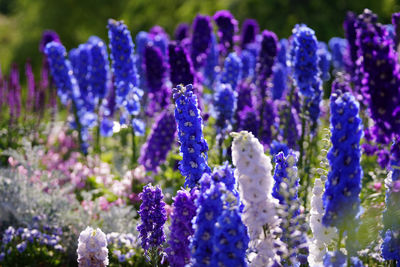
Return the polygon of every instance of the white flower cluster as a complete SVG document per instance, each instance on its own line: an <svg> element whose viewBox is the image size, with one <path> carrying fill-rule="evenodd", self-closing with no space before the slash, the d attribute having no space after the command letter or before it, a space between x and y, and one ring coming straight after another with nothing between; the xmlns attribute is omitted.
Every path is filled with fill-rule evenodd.
<svg viewBox="0 0 400 267"><path fill-rule="evenodd" d="M103 267L109 265L108 255L107 242L106 235L98 227L96 230L88 226L85 230L80 233L78 247L77 251L78 255L78 259L79 267Z"/></svg>
<svg viewBox="0 0 400 267"><path fill-rule="evenodd" d="M331 227L327 228L322 223L322 218L324 214L323 202L322 197L324 191L323 186L321 179L317 178L314 183L313 194L311 200L310 223L310 227L312 231L313 237L309 245L309 253L308 260L311 267L316 266L321 266L323 262L323 258L327 251L327 246L334 237L336 233L335 229Z"/></svg>
<svg viewBox="0 0 400 267"><path fill-rule="evenodd" d="M331 145L330 138L330 130L326 128L322 131L326 134L322 140L322 148L320 155L320 164L321 168L317 168L317 172L320 178L316 178L314 182L313 194L311 198L310 222L310 226L313 236L309 243L309 252L308 261L310 266L322 266L324 256L327 252L327 247L336 234L336 229L331 227L327 228L322 223L322 218L325 212L323 206L323 202L322 198L324 191L324 183L326 180L329 167L329 163L327 159L327 154Z"/></svg>
<svg viewBox="0 0 400 267"><path fill-rule="evenodd" d="M243 219L244 224L248 227L248 231L250 238L250 249L254 250L256 254L253 254L252 260L250 266L254 267L259 266L268 266L272 264L275 257L276 257L273 240L271 233L276 226L278 221L275 212L275 207L276 203L271 196L273 178L271 174L272 168L271 159L264 154L263 147L253 134L246 131L242 131L239 133L233 133L232 156L233 163L236 167L234 176L238 179L240 196L244 204Z"/></svg>

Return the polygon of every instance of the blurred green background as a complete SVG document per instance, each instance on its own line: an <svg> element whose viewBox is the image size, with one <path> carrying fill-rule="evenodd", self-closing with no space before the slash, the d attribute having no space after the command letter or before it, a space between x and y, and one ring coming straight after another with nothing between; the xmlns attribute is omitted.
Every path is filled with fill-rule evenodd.
<svg viewBox="0 0 400 267"><path fill-rule="evenodd" d="M39 72L41 56L38 50L38 46L43 29L53 29L59 33L61 40L68 50L87 40L90 35L97 35L107 41L107 33L106 26L108 18L123 19L127 24L133 35L142 30L147 30L156 24L163 26L169 34L173 33L176 25L180 22L191 22L196 14L200 13L212 15L218 10L227 9L231 11L241 24L245 18L254 18L259 22L261 29L268 29L274 31L281 38L289 36L294 25L303 22L315 30L319 40L328 41L331 36L343 36L342 22L348 9L359 13L365 8L369 8L379 15L380 23L390 23L391 14L400 10L400 4L398 0L0 0L0 64L3 72L8 73L11 62L17 62L22 72L27 57L31 59L34 67L35 73Z"/></svg>

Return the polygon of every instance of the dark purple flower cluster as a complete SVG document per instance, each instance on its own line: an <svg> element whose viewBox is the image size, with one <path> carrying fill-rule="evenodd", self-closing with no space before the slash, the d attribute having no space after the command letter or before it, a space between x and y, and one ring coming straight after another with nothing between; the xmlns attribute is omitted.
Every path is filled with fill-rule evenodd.
<svg viewBox="0 0 400 267"><path fill-rule="evenodd" d="M224 55L228 54L233 48L234 42L234 37L236 33L238 30L238 23L237 21L231 13L227 10L219 10L221 11L217 11L214 15L213 18L216 23L218 27L218 35L219 39L220 47L219 51Z"/></svg>
<svg viewBox="0 0 400 267"><path fill-rule="evenodd" d="M240 45L242 49L245 49L248 44L253 43L256 41L256 37L259 32L259 26L257 21L253 19L246 19L243 23L241 31Z"/></svg>
<svg viewBox="0 0 400 267"><path fill-rule="evenodd" d="M263 112L262 121L260 121L260 124L262 128L261 136L259 136L261 143L265 146L269 147L272 141L274 133L273 130L274 128L278 128L279 124L279 119L277 111L277 108L275 103L274 100L268 99L265 102L264 109L261 111Z"/></svg>
<svg viewBox="0 0 400 267"><path fill-rule="evenodd" d="M138 225L137 230L139 233L139 237L141 240L141 244L142 248L146 251L150 249L157 248L165 242L165 237L163 228L165 223L167 219L165 207L165 204L163 200L163 194L159 186L153 187L150 183L143 188L143 191L138 195L142 201L142 203L138 212L141 218L141 223Z"/></svg>
<svg viewBox="0 0 400 267"><path fill-rule="evenodd" d="M151 43L145 47L145 51L144 62L143 62L145 70L146 75L147 87L149 96L148 96L151 102L147 110L149 114L153 114L156 112L161 110L169 104L170 92L165 84L167 77L168 66L163 57L163 55L160 49Z"/></svg>
<svg viewBox="0 0 400 267"><path fill-rule="evenodd" d="M195 76L194 71L191 60L186 50L182 45L172 41L169 45L169 52L170 74L170 78L173 88L180 84L186 85L195 83Z"/></svg>
<svg viewBox="0 0 400 267"><path fill-rule="evenodd" d="M288 102L284 102L280 107L280 117L281 135L287 143L288 147L294 150L298 150L298 142L300 139L301 125L299 116L297 111L294 106L290 106Z"/></svg>
<svg viewBox="0 0 400 267"><path fill-rule="evenodd" d="M334 94L331 97L331 127L332 137L331 135L332 146L327 156L331 167L325 187L326 189L323 196L323 200L325 211L322 222L327 226L334 226L340 229L346 229L346 227L352 227L359 209L360 200L359 195L361 188L362 169L360 163L361 154L360 145L360 141L362 134L362 129L361 120L359 116L359 104L349 92L340 95Z"/></svg>
<svg viewBox="0 0 400 267"><path fill-rule="evenodd" d="M53 42L53 41L58 43L61 44L60 38L56 32L52 30L45 30L42 35L42 38L39 44L39 51L43 53L45 53L45 48L48 43Z"/></svg>
<svg viewBox="0 0 400 267"><path fill-rule="evenodd" d="M149 136L145 143L141 149L141 154L139 158L138 162L144 166L146 170L156 172L159 165L161 165L165 160L175 140L176 126L175 118L173 112L166 110L160 113L156 120Z"/></svg>
<svg viewBox="0 0 400 267"><path fill-rule="evenodd" d="M400 42L400 12L397 12L392 14L392 23L394 27L395 37L394 39L396 51Z"/></svg>
<svg viewBox="0 0 400 267"><path fill-rule="evenodd" d="M204 173L210 173L211 171L207 163L207 156L208 146L206 141L203 136L203 124L198 107L197 98L193 92L193 86L190 84L185 87L179 85L173 89L173 96L176 106L175 113L175 117L178 127L178 135L181 146L180 148L183 158L179 165L179 169L184 177L186 178L185 182L185 186L189 186L190 188L194 188Z"/></svg>
<svg viewBox="0 0 400 267"><path fill-rule="evenodd" d="M278 41L277 36L272 32L265 29L262 33L262 38L261 45L257 60L256 71L258 83L260 90L261 100L263 101L266 94L267 85L267 81L272 74L272 70L278 51Z"/></svg>
<svg viewBox="0 0 400 267"><path fill-rule="evenodd" d="M199 14L195 18L192 25L193 29L191 40L191 58L195 69L197 70L204 65L204 63L207 57L208 52L211 42L211 35L212 31L211 18L208 16Z"/></svg>
<svg viewBox="0 0 400 267"><path fill-rule="evenodd" d="M352 76L355 74L356 64L356 62L358 58L358 48L356 42L357 38L356 25L355 26L356 20L356 15L352 12L348 12L344 21L343 25L346 39L348 43L347 53L347 57L345 59L345 64L347 72Z"/></svg>
<svg viewBox="0 0 400 267"><path fill-rule="evenodd" d="M188 37L189 36L189 32L190 26L186 23L181 23L179 24L178 24L175 30L174 35L176 41L181 41Z"/></svg>
<svg viewBox="0 0 400 267"><path fill-rule="evenodd" d="M359 57L363 58L361 65L361 70L363 75L362 92L368 104L370 113L375 123L374 135L379 143L388 144L391 140L394 134L399 133L400 129L400 66L398 62L397 54L394 50L393 40L386 38L387 32L381 25L376 23L376 15L366 9L359 17L358 30L358 36Z"/></svg>
<svg viewBox="0 0 400 267"><path fill-rule="evenodd" d="M136 36L135 38L136 50L135 59L135 63L139 78L139 83L138 85L142 90L147 91L146 77L144 61L144 57L145 49L147 45L150 41L150 38L148 33L144 31L140 31Z"/></svg>
<svg viewBox="0 0 400 267"><path fill-rule="evenodd" d="M212 89L218 73L217 66L218 68L219 53L217 45L217 41L216 37L214 33L212 33L211 38L209 51L207 57L205 64L204 71L204 85L205 85L211 89Z"/></svg>
<svg viewBox="0 0 400 267"><path fill-rule="evenodd" d="M171 216L171 221L170 232L171 232L168 243L169 243L169 247L167 251L169 264L173 267L183 267L190 263L190 250L189 248L190 242L189 238L193 235L194 231L192 221L196 214L196 209L195 200L197 196L196 191L192 190L190 193L183 190L179 190L174 198L173 208Z"/></svg>

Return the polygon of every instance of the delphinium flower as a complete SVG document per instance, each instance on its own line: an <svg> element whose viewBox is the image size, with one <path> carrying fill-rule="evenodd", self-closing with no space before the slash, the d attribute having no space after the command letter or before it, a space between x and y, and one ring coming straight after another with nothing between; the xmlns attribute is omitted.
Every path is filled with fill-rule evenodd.
<svg viewBox="0 0 400 267"><path fill-rule="evenodd" d="M278 223L275 213L275 203L271 195L273 179L271 173L272 167L270 158L264 154L263 147L253 134L246 131L242 131L239 133L232 133L233 138L232 151L232 159L233 163L236 167L235 172L235 176L238 180L240 197L244 204L244 208L242 218L245 225L247 226L250 239L250 248L256 253L252 260L250 266L268 266L273 263L278 259L274 242L275 237L273 233Z"/></svg>
<svg viewBox="0 0 400 267"><path fill-rule="evenodd" d="M264 30L262 33L261 45L257 60L256 71L258 85L260 92L260 101L264 102L263 101L267 94L267 82L272 74L272 68L275 62L278 51L278 41L277 37L275 33L267 30Z"/></svg>
<svg viewBox="0 0 400 267"><path fill-rule="evenodd" d="M207 56L211 41L211 36L212 30L211 19L209 16L198 14L195 18L192 25L193 29L191 39L191 48L190 53L194 68L197 70L204 65Z"/></svg>
<svg viewBox="0 0 400 267"><path fill-rule="evenodd" d="M242 64L241 60L234 51L225 58L224 65L224 67L221 74L220 81L222 83L230 84L232 89L232 90L236 90L237 85L241 79L242 73Z"/></svg>
<svg viewBox="0 0 400 267"><path fill-rule="evenodd" d="M28 61L25 66L25 71L27 83L27 89L28 89L26 101L26 105L27 111L33 111L34 106L35 88L36 87L35 82L34 76L30 62ZM1 98L3 96L1 95L0 95ZM2 86L1 83L0 86ZM1 103L0 105L1 107Z"/></svg>
<svg viewBox="0 0 400 267"><path fill-rule="evenodd" d="M289 47L289 43L287 39L281 39L280 41L279 39L279 44L278 46L279 48L277 56L277 62L281 64L285 67L287 67L287 55Z"/></svg>
<svg viewBox="0 0 400 267"><path fill-rule="evenodd" d="M359 56L363 58L360 68L363 75L363 85L362 92L368 105L371 116L375 123L373 132L376 137L377 142L387 144L391 141L392 135L400 131L400 98L395 96L400 95L400 67L398 61L397 54L394 49L392 40L385 38L387 34L386 30L380 25L376 23L376 15L366 9L363 14L360 15L359 20L358 36Z"/></svg>
<svg viewBox="0 0 400 267"><path fill-rule="evenodd" d="M287 87L287 71L286 67L279 63L276 63L273 68L272 89L272 99L274 100L281 99Z"/></svg>
<svg viewBox="0 0 400 267"><path fill-rule="evenodd" d="M297 25L293 30L293 36L294 34L292 52L294 56L293 58L294 78L297 85L300 91L300 93L306 97L312 97L315 91L319 90L319 81L318 58L317 51L318 47L318 43L314 31L305 25Z"/></svg>
<svg viewBox="0 0 400 267"><path fill-rule="evenodd" d="M334 37L329 40L328 46L332 52L332 64L335 70L338 71L343 71L345 68L345 59L347 55L348 43L346 39L337 37Z"/></svg>
<svg viewBox="0 0 400 267"><path fill-rule="evenodd" d="M225 163L218 167L214 168L211 178L213 182L223 182L225 185L226 189L230 191L238 200L239 202L239 194L237 190L237 185L236 180L234 176L234 169L227 163L229 162L225 162Z"/></svg>
<svg viewBox="0 0 400 267"><path fill-rule="evenodd" d="M147 108L147 113L151 115L158 111L162 109L169 104L170 92L166 87L167 72L168 68L167 64L164 60L160 49L154 45L150 44L146 46L144 54L144 60L147 86L148 90L148 96L151 102Z"/></svg>
<svg viewBox="0 0 400 267"><path fill-rule="evenodd" d="M336 93L340 92L344 93L347 92L351 92L350 82L350 78L348 74L344 73L337 73L335 78L333 82L332 83L332 93Z"/></svg>
<svg viewBox="0 0 400 267"><path fill-rule="evenodd" d="M323 42L318 42L318 48L317 52L318 58L318 63L319 69L321 73L321 79L324 81L326 81L330 79L330 73L329 73L331 61L332 57L330 52L329 52L327 44Z"/></svg>
<svg viewBox="0 0 400 267"><path fill-rule="evenodd" d="M214 103L216 114L216 126L218 127L217 131L221 134L233 121L233 117L236 108L237 94L232 88L230 84L221 83L219 84L215 93L215 99Z"/></svg>
<svg viewBox="0 0 400 267"><path fill-rule="evenodd" d="M327 247L330 242L334 236L335 232L334 228L329 227L325 227L322 223L322 218L324 213L323 202L322 198L324 190L322 181L320 178L316 178L314 182L313 194L311 198L310 222L310 226L313 236L309 244L309 254L308 259L310 266L316 266L321 265L325 254L327 253Z"/></svg>
<svg viewBox="0 0 400 267"><path fill-rule="evenodd" d="M167 155L173 144L175 139L176 128L176 124L175 119L173 112L165 110L159 114L156 120L149 136L145 143L141 149L141 154L139 158L138 162L144 166L146 170L150 171L157 172L158 166L162 164L166 159Z"/></svg>
<svg viewBox="0 0 400 267"><path fill-rule="evenodd" d="M213 266L211 261L214 251L214 242L213 238L215 234L215 224L222 211L223 206L222 195L226 189L222 182L211 182L208 189L201 189L202 196L198 198L196 202L197 210L196 215L193 220L194 233L190 243L191 255L191 262L190 266L196 267L207 266ZM201 180L206 179L210 176L206 173Z"/></svg>
<svg viewBox="0 0 400 267"><path fill-rule="evenodd" d="M153 187L150 183L143 188L143 191L138 195L142 201L140 208L138 212L141 219L141 223L137 226L137 230L139 233L139 237L141 240L141 245L151 262L157 264L159 255L159 251L160 247L165 241L165 236L163 228L165 223L167 219L165 206L165 202L163 200L163 194L159 186Z"/></svg>
<svg viewBox="0 0 400 267"><path fill-rule="evenodd" d="M386 197L386 208L383 214L383 219L384 227L381 234L382 234L383 242L381 249L382 249L382 255L385 260L395 260L400 263L400 228L399 217L398 210L399 212L400 186L400 140L398 137L393 144L391 150L391 171L388 176L385 182L387 188Z"/></svg>
<svg viewBox="0 0 400 267"><path fill-rule="evenodd" d="M194 233L192 220L196 214L196 207L195 203L196 195L196 191L192 190L190 193L183 190L179 190L176 195L173 199L174 200L171 217L170 235L168 243L170 247L167 249L168 261L171 267L183 267L190 262L191 255L189 247L190 243L189 239Z"/></svg>
<svg viewBox="0 0 400 267"><path fill-rule="evenodd" d="M141 31L136 35L135 40L136 47L135 62L136 67L139 77L139 86L142 90L147 91L145 67L144 63L143 65L144 60L144 56L145 48L148 44L150 42L150 38L148 33L144 31Z"/></svg>
<svg viewBox="0 0 400 267"><path fill-rule="evenodd" d="M166 62L168 62L168 48L169 38L167 34L164 29L160 26L158 25L156 25L152 27L149 32L149 37L154 44L154 45L158 47L162 53Z"/></svg>
<svg viewBox="0 0 400 267"><path fill-rule="evenodd" d="M347 231L348 238L346 244L349 245L352 241L349 235L354 232L357 226L357 216L360 204L359 194L361 190L361 185L362 169L360 163L361 152L360 149L360 139L362 135L362 129L361 120L358 115L359 109L359 104L351 94L347 92L341 95L336 94L332 94L331 99L331 138L332 146L327 155L331 169L328 174L328 179L325 185L325 191L323 197L323 201L325 212L322 221L324 225L338 228L340 233Z"/></svg>
<svg viewBox="0 0 400 267"><path fill-rule="evenodd" d="M236 266L247 267L246 251L248 247L249 239L247 229L242 220L240 211L237 205L238 199L229 193L224 196L224 205L221 214L220 214L216 223L213 238L214 248L210 266Z"/></svg>
<svg viewBox="0 0 400 267"><path fill-rule="evenodd" d="M356 15L352 12L348 12L344 21L343 26L345 34L346 39L348 43L347 51L347 55L345 58L345 64L346 70L352 77L355 73L356 65L356 62L358 58L358 48L356 43L357 37L356 24L355 26L356 20Z"/></svg>
<svg viewBox="0 0 400 267"><path fill-rule="evenodd" d="M238 112L238 118L237 129L240 130L244 130L250 132L254 135L256 136L258 135L259 127L259 120L258 113L253 106L245 106L242 110Z"/></svg>
<svg viewBox="0 0 400 267"><path fill-rule="evenodd" d="M113 132L113 118L115 110L115 91L111 83L108 96L104 99L101 106L103 118L102 118L100 126L100 134L103 136L108 137L112 136Z"/></svg>
<svg viewBox="0 0 400 267"><path fill-rule="evenodd" d="M236 90L238 95L237 98L237 105L236 114L237 112L235 119L237 120L239 119L237 115L242 110L247 106L253 107L255 102L255 98L254 100L253 97L252 92L256 91L256 87L254 83L247 81L241 81L238 85L237 90Z"/></svg>
<svg viewBox="0 0 400 267"><path fill-rule="evenodd" d="M242 50L241 54L240 55L240 59L242 63L242 79L253 79L255 71L256 62L256 58L255 57L252 53L247 50Z"/></svg>
<svg viewBox="0 0 400 267"><path fill-rule="evenodd" d="M181 41L189 36L189 28L190 28L189 24L185 23L181 23L179 24L178 24L175 30L174 35L176 41Z"/></svg>
<svg viewBox="0 0 400 267"><path fill-rule="evenodd" d="M183 158L179 165L179 169L185 178L185 186L192 188L197 184L204 172L210 173L211 171L207 163L207 156L208 146L206 141L204 138L202 129L203 125L201 116L198 108L197 99L193 92L193 86L190 84L185 87L179 85L173 89L173 99L174 97L176 107L175 112L175 117L178 127L178 135L181 147L180 148Z"/></svg>
<svg viewBox="0 0 400 267"><path fill-rule="evenodd" d="M195 76L194 71L191 60L185 48L180 44L173 42L169 43L169 54L170 74L170 78L173 88L180 84L185 84L183 85L192 84L195 82Z"/></svg>
<svg viewBox="0 0 400 267"><path fill-rule="evenodd" d="M78 259L79 266L106 266L109 264L108 255L107 242L106 235L99 228L95 229L88 226L85 230L80 233L78 247L77 251L78 255Z"/></svg>
<svg viewBox="0 0 400 267"><path fill-rule="evenodd" d="M262 131L260 131L259 138L263 145L267 147L269 147L276 132L274 132L274 128L278 126L279 124L279 118L277 115L277 109L276 105L274 101L270 99L266 99L268 100L262 101L265 103L260 118L260 125L262 129Z"/></svg>
<svg viewBox="0 0 400 267"><path fill-rule="evenodd" d="M397 12L392 14L392 23L394 27L395 35L395 39L394 41L395 45L395 49L396 51L398 47L400 42L400 12Z"/></svg>
<svg viewBox="0 0 400 267"><path fill-rule="evenodd" d="M280 224L281 232L280 238L286 245L286 250L282 251L282 263L285 265L291 266L297 263L305 264L307 262L306 255L308 254L307 239L306 235L304 234L307 230L304 220L304 215L300 213L300 201L297 195L298 194L299 178L297 174L297 155L292 151L290 151L286 157L281 151L275 157L275 161L276 163L274 177L275 183L273 189L272 196L279 200L279 205L278 214L281 220Z"/></svg>
<svg viewBox="0 0 400 267"><path fill-rule="evenodd" d="M108 33L110 41L110 45L112 64L112 69L114 76L114 84L116 92L116 102L118 107L122 107L126 109L130 115L137 115L140 110L140 100L142 92L138 87L138 77L135 64L134 51L134 43L133 45L131 34L126 25L121 21L117 21L110 19L108 22Z"/></svg>
<svg viewBox="0 0 400 267"><path fill-rule="evenodd" d="M256 36L258 35L259 31L259 26L256 20L252 19L246 19L243 23L241 30L241 34L240 43L241 49L245 49L247 45L256 41Z"/></svg>
<svg viewBox="0 0 400 267"><path fill-rule="evenodd" d="M90 52L91 56L91 66L89 83L90 83L92 93L96 99L96 105L100 104L102 100L109 94L110 83L111 79L107 49L105 42L96 36L91 36L88 41L89 44L91 44Z"/></svg>
<svg viewBox="0 0 400 267"><path fill-rule="evenodd" d="M231 13L227 10L221 10L214 13L213 19L218 27L218 36L220 45L219 50L222 55L226 55L232 51L234 43L234 37L238 29L238 22Z"/></svg>
<svg viewBox="0 0 400 267"><path fill-rule="evenodd" d="M270 155L274 157L280 152L283 152L284 155L287 156L289 152L290 149L289 148L285 143L277 141L278 140L273 140L270 147Z"/></svg>
<svg viewBox="0 0 400 267"><path fill-rule="evenodd" d="M206 60L204 68L204 82L202 83L212 90L214 82L218 73L217 66L218 68L219 51L218 51L216 35L212 32L211 37L210 46L208 54Z"/></svg>
<svg viewBox="0 0 400 267"><path fill-rule="evenodd" d="M58 43L61 44L61 42L57 32L56 32L52 30L46 30L44 31L43 31L41 40L39 44L39 51L43 53L45 53L45 48L48 43L53 42L53 41Z"/></svg>
<svg viewBox="0 0 400 267"><path fill-rule="evenodd" d="M301 130L301 124L300 119L298 113L294 107L290 106L290 103L285 102L280 106L279 111L280 115L279 116L279 121L281 129L281 134L283 138L287 143L289 147L294 150L298 150L298 141L300 140Z"/></svg>

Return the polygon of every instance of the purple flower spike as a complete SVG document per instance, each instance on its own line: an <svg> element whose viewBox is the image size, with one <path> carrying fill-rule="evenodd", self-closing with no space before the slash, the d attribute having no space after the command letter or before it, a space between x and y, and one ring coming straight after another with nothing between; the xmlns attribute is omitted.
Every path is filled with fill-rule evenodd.
<svg viewBox="0 0 400 267"><path fill-rule="evenodd" d="M58 35L55 31L51 30L45 30L42 35L42 38L39 45L39 51L42 53L44 53L45 48L47 44L53 41L58 43L61 44L61 43L60 39Z"/></svg>
<svg viewBox="0 0 400 267"><path fill-rule="evenodd" d="M242 49L245 49L247 45L256 41L256 37L259 32L259 26L256 20L252 19L246 19L243 24L242 27L241 33L241 37L240 41L241 43L240 45Z"/></svg>
<svg viewBox="0 0 400 267"><path fill-rule="evenodd" d="M395 12L392 16L392 23L394 27L395 31L395 42L396 48L397 48L400 42L400 12L396 13Z"/></svg>
<svg viewBox="0 0 400 267"><path fill-rule="evenodd" d="M137 230L139 233L139 237L141 240L141 246L146 252L150 249L156 248L161 245L165 242L165 237L163 229L165 223L167 219L165 207L165 203L163 200L163 194L159 186L153 187L150 183L143 188L143 191L138 195L142 201L142 203L138 212L141 218L141 223L138 225Z"/></svg>
<svg viewBox="0 0 400 267"><path fill-rule="evenodd" d="M175 40L177 41L181 41L189 36L189 28L190 28L189 24L185 23L180 23L176 28L174 34Z"/></svg>
<svg viewBox="0 0 400 267"><path fill-rule="evenodd" d="M9 94L8 98L10 105L10 116L12 119L16 119L20 116L21 108L21 90L19 72L18 67L16 63L12 63L11 71L9 83Z"/></svg>
<svg viewBox="0 0 400 267"><path fill-rule="evenodd" d="M165 160L175 140L176 126L175 118L173 113L165 109L158 117L155 122L151 132L146 142L142 147L141 151L141 155L138 161L144 166L146 170L157 172L158 166L162 164Z"/></svg>
<svg viewBox="0 0 400 267"><path fill-rule="evenodd" d="M35 88L35 84L34 75L32 69L31 63L28 61L25 66L25 72L27 81L27 85L28 91L26 103L28 112L29 111L33 111L32 110L34 106Z"/></svg>
<svg viewBox="0 0 400 267"><path fill-rule="evenodd" d="M231 13L227 10L220 10L222 11L217 11L213 17L213 18L216 23L218 27L218 34L220 46L220 50L223 55L225 55L230 52L233 48L234 42L234 37L238 29L238 23L237 21Z"/></svg>
<svg viewBox="0 0 400 267"><path fill-rule="evenodd" d="M256 69L257 77L260 88L261 100L266 96L267 81L272 74L272 70L278 50L278 41L277 36L272 32L267 30L263 30L262 35L261 48L258 56Z"/></svg>
<svg viewBox="0 0 400 267"><path fill-rule="evenodd" d="M347 71L350 75L354 75L355 71L356 61L358 57L357 52L358 48L356 42L357 36L355 22L356 24L356 15L352 12L348 12L346 16L346 18L343 24L344 29L345 33L345 36L348 42L348 46L347 57L345 58Z"/></svg>
<svg viewBox="0 0 400 267"><path fill-rule="evenodd" d="M174 198L173 209L171 216L171 223L170 230L171 234L168 242L170 246L167 251L168 259L171 267L184 267L185 265L190 263L190 251L189 247L190 243L189 239L193 234L194 232L192 220L196 214L196 207L195 203L196 195L196 191L192 189L191 193L183 190L179 190Z"/></svg>
<svg viewBox="0 0 400 267"><path fill-rule="evenodd" d="M398 97L400 93L400 66L398 62L397 54L394 50L394 45L391 39L387 37L387 32L381 25L376 23L376 15L366 9L363 14L358 17L358 39L359 55L363 60L359 62L362 75L362 93L366 103L369 108L371 116L375 122L375 126L374 133L379 143L388 144L392 139L393 135L400 133L400 98Z"/></svg>
<svg viewBox="0 0 400 267"><path fill-rule="evenodd" d="M183 85L192 84L195 82L195 78L192 63L185 48L175 42L171 42L169 45L169 53L170 73L170 77L173 87L175 87L180 84L185 84Z"/></svg>
<svg viewBox="0 0 400 267"><path fill-rule="evenodd" d="M209 16L201 15L197 15L194 20L193 25L193 31L191 41L191 57L194 67L196 70L203 66L208 53L211 42L211 36L212 30L211 19Z"/></svg>

